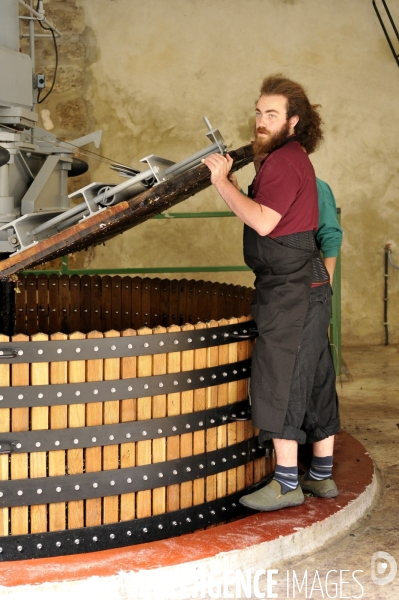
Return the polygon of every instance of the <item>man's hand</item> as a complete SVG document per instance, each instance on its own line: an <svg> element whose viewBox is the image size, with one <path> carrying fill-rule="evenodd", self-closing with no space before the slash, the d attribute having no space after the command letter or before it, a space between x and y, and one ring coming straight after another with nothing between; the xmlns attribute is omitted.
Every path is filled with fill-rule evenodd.
<svg viewBox="0 0 399 600"><path fill-rule="evenodd" d="M203 163L210 169L211 173L211 180L212 184L216 187L220 184L228 180L228 176L233 163L233 159L231 158L229 154L224 155L218 154L213 154L202 160Z"/></svg>

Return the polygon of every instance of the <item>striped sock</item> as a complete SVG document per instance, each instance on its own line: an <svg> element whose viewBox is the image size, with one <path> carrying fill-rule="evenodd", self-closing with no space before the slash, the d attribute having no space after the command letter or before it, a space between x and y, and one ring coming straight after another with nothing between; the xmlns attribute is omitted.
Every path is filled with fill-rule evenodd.
<svg viewBox="0 0 399 600"><path fill-rule="evenodd" d="M285 467L277 464L275 469L275 473L273 479L279 482L281 486L283 494L284 493L291 491L297 488L298 484L298 466L289 467Z"/></svg>
<svg viewBox="0 0 399 600"><path fill-rule="evenodd" d="M308 478L310 480L318 481L332 478L333 456L319 457L313 456L310 469L309 471Z"/></svg>

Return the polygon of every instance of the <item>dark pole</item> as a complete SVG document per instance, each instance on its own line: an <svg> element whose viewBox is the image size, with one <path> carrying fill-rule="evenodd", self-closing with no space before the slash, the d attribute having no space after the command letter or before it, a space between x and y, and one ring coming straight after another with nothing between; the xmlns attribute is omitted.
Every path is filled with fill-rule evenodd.
<svg viewBox="0 0 399 600"><path fill-rule="evenodd" d="M384 317L385 339L385 345L389 344L388 320L388 265L390 249L390 245L386 243L385 247L384 266Z"/></svg>
<svg viewBox="0 0 399 600"><path fill-rule="evenodd" d="M0 333L9 336L13 336L15 328L15 299L14 282L7 280L0 280Z"/></svg>

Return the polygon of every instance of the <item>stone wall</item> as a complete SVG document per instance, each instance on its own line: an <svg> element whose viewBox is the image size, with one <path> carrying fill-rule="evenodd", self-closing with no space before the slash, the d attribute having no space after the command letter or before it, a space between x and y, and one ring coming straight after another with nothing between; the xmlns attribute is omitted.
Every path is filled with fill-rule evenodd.
<svg viewBox="0 0 399 600"><path fill-rule="evenodd" d="M139 158L154 153L177 161L208 145L201 116L206 115L221 131L231 149L249 142L254 124L254 105L263 76L279 71L305 85L313 102L321 103L325 127L325 144L312 158L318 176L330 184L341 209L345 238L342 251L342 319L344 344L380 343L384 340L383 317L383 267L385 242L392 241L393 258L399 264L397 137L399 73L370 1L359 0L326 2L318 0L163 0L50 0L45 3L47 15L63 33L59 43L59 71L54 92L39 108L43 124L63 139L72 139L98 129L104 130L99 154L140 169ZM71 264L90 268L242 265L242 228L237 219L152 220L110 241L73 257ZM186 212L226 210L224 203L211 188L173 209ZM399 272L390 269L390 341L399 343ZM90 181L119 182L106 163L89 158L90 172L72 185L76 188ZM242 273L188 273L187 278L208 279L252 285L252 274ZM51 79L54 61L51 41L37 42L37 67ZM238 176L243 188L252 180L253 166L246 167ZM392 7L392 14L399 24L399 9Z"/></svg>

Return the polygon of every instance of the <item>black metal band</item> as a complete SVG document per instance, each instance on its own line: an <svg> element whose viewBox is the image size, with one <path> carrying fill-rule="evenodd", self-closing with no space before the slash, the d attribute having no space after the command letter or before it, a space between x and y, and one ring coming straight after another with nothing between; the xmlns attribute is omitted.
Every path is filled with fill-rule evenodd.
<svg viewBox="0 0 399 600"><path fill-rule="evenodd" d="M174 537L226 521L246 516L254 512L239 504L239 498L245 494L254 491L269 481L272 474L249 489L240 491L221 498L198 505L166 513L162 515L91 527L36 534L0 537L0 561L10 561L71 555L136 545L148 542Z"/></svg>
<svg viewBox="0 0 399 600"><path fill-rule="evenodd" d="M73 475L33 478L16 480L0 481L0 507L23 506L85 499L110 496L152 489L189 481L220 473L239 466L265 455L265 450L259 446L257 436L237 444L213 451L159 463Z"/></svg>
<svg viewBox="0 0 399 600"><path fill-rule="evenodd" d="M12 453L41 452L57 450L67 450L77 448L88 448L126 443L173 436L212 428L233 421L250 419L250 408L248 399L236 403L196 412L161 418L125 422L109 425L94 426L47 430L39 430L19 432L0 433L0 453Z"/></svg>
<svg viewBox="0 0 399 600"><path fill-rule="evenodd" d="M99 359L140 356L166 353L212 347L236 342L242 339L249 339L257 336L254 321L203 329L158 334L138 335L109 338L51 341L36 341L20 343L14 342L6 342L0 343L0 363L9 363L14 364Z"/></svg>
<svg viewBox="0 0 399 600"><path fill-rule="evenodd" d="M11 408L33 406L48 406L78 404L147 397L167 394L203 388L239 380L250 376L251 360L247 359L239 362L189 371L144 377L70 384L62 384L4 387L0 388L0 408Z"/></svg>

